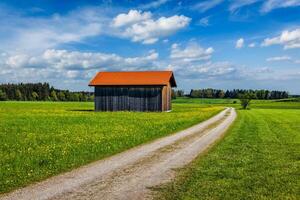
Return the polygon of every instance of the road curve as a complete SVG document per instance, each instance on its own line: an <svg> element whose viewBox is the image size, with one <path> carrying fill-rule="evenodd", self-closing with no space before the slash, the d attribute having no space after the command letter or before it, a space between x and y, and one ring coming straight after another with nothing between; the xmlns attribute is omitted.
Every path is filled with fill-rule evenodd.
<svg viewBox="0 0 300 200"><path fill-rule="evenodd" d="M87 165L66 173L50 178L46 180L12 192L4 195L0 196L1 200L23 199L26 200L38 199L42 200L47 199L97 199L101 200L112 199L128 199L132 200L137 199L151 199L151 190L150 188L171 180L174 176L174 168L182 167L186 165L223 135L236 118L236 111L232 108L228 108L215 116L203 122L192 127L177 133L131 149L116 155L110 157Z"/></svg>

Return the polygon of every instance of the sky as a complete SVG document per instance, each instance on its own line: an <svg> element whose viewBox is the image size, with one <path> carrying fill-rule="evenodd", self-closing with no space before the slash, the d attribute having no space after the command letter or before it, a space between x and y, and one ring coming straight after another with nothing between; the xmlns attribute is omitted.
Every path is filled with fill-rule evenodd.
<svg viewBox="0 0 300 200"><path fill-rule="evenodd" d="M177 0L158 0L152 1L130 0L78 0L74 1L64 0L0 0L0 83L41 82L48 82L57 88L76 91L81 90L92 91L88 84L97 71L127 71L170 70L174 72L178 87L188 92L191 88L242 89L256 89L285 90L292 94L300 94L300 0Z"/></svg>

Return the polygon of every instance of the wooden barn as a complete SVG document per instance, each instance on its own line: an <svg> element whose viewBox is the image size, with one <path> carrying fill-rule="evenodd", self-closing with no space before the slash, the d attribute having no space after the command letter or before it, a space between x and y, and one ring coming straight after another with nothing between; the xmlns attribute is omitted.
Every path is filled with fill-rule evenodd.
<svg viewBox="0 0 300 200"><path fill-rule="evenodd" d="M176 82L172 71L137 71L133 72L100 72L90 81L89 86L95 86L95 110L98 111L171 111L171 88L176 86Z"/></svg>

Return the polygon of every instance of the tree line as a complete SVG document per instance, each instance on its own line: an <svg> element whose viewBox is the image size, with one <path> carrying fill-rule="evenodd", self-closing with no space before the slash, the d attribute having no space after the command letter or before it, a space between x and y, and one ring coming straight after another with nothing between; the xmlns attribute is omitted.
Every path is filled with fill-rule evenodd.
<svg viewBox="0 0 300 200"><path fill-rule="evenodd" d="M81 92L74 92L67 90L62 90L56 89L47 83L21 83L17 84L0 84L0 101L12 100L23 101L93 101L94 97L93 93L91 92L79 91Z"/></svg>
<svg viewBox="0 0 300 200"><path fill-rule="evenodd" d="M20 83L18 84L0 84L0 101L10 100L25 101L93 101L94 97L93 92L84 92L86 91L75 92L67 90L60 90L53 87L48 83ZM188 95L185 95L183 90L172 90L172 98L187 96L194 98L239 98L239 95L250 94L253 98L258 99L281 99L288 98L289 96L288 92L284 91L255 90L246 90L240 89L226 90L226 91L218 89L206 88L208 89L192 89Z"/></svg>
<svg viewBox="0 0 300 200"><path fill-rule="evenodd" d="M235 99L240 97L238 96L245 94L249 94L255 99L282 99L290 97L287 91L280 91L274 90L276 91L264 90L253 90L237 89L229 90L223 91L225 90L208 88L206 89L192 89L188 95L184 95L184 92L181 90L174 90L172 94L173 99L174 98L178 97L187 96L193 98L230 98Z"/></svg>

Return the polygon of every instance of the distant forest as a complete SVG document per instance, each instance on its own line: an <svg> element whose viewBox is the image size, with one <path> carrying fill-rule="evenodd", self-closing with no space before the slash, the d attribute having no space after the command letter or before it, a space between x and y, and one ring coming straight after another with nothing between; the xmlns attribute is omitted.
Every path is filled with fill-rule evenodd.
<svg viewBox="0 0 300 200"><path fill-rule="evenodd" d="M225 90L213 89L210 88L206 89L193 89L191 90L189 95L184 95L184 93L182 90L178 90L173 92L173 97L188 96L192 98L238 98L240 94L244 94L246 93L251 94L252 97L256 99L281 99L288 98L289 96L288 92L284 91L279 91L259 90L249 90L237 89L229 90L223 91Z"/></svg>
<svg viewBox="0 0 300 200"><path fill-rule="evenodd" d="M54 87L50 87L49 83L22 83L18 84L0 84L0 101L12 100L23 101L93 101L94 97L92 92L87 92L83 91L79 92L74 92L67 90L63 90L55 89Z"/></svg>
<svg viewBox="0 0 300 200"><path fill-rule="evenodd" d="M84 91L76 92L65 90L56 89L47 83L22 83L18 84L0 84L0 101L12 100L23 101L93 101L94 96L93 92L86 92ZM172 90L172 98L187 96L193 98L237 98L241 94L250 93L254 98L259 99L281 99L288 98L289 96L288 92L284 91L255 90L240 90L242 89L226 90L227 91L222 90L207 88L209 89L192 89L188 95L184 94L184 90Z"/></svg>

